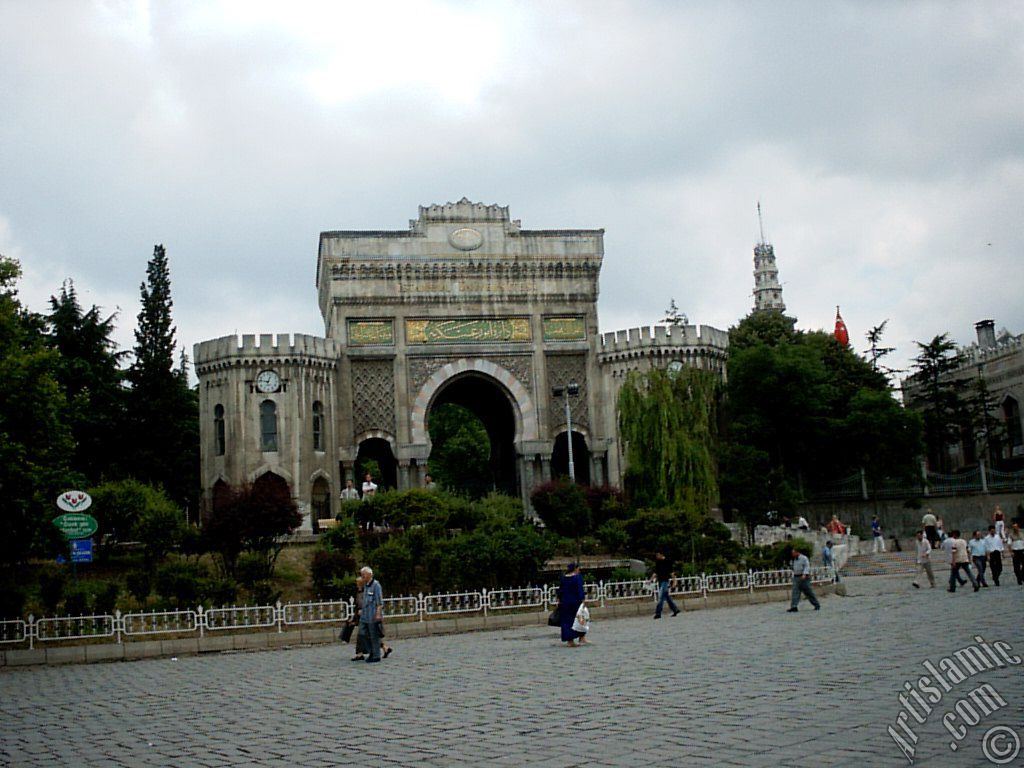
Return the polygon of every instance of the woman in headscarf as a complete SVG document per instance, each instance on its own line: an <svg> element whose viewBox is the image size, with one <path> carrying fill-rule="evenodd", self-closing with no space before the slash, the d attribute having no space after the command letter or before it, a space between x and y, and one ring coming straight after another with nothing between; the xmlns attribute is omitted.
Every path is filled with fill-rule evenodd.
<svg viewBox="0 0 1024 768"><path fill-rule="evenodd" d="M561 576L560 583L560 595L559 614L561 629L561 640L571 647L576 647L578 638L582 644L586 642L584 634L574 630L573 625L577 612L585 599L585 590L581 573L578 564L574 562L568 564L566 573Z"/></svg>

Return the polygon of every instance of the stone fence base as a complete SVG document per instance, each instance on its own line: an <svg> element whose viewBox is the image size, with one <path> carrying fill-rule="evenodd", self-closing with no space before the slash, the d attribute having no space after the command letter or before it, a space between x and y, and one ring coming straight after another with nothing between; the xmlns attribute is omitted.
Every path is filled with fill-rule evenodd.
<svg viewBox="0 0 1024 768"><path fill-rule="evenodd" d="M8 649L0 651L0 667L127 661L149 658L164 658L208 653L253 651L338 643L340 625L286 631L220 635L208 634L203 637L156 640L136 640L119 643L96 643L27 649ZM416 621L393 620L385 624L388 639L401 639L468 632L506 630L522 626L545 625L550 611L513 613L491 612L487 616L477 615ZM673 597L682 611L775 602L783 603L789 599L791 589L787 587L713 593L705 597ZM590 606L591 616L596 620L653 615L654 601L645 599L612 602L603 606ZM814 589L819 596L833 594L835 584L817 584Z"/></svg>

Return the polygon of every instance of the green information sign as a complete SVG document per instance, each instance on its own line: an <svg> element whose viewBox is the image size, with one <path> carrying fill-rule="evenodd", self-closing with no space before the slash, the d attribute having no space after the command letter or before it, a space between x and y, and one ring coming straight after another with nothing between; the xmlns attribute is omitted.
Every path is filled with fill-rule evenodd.
<svg viewBox="0 0 1024 768"><path fill-rule="evenodd" d="M98 530L98 524L95 518L90 515L82 513L66 513L55 518L53 522L61 531L67 539L82 539L91 537Z"/></svg>

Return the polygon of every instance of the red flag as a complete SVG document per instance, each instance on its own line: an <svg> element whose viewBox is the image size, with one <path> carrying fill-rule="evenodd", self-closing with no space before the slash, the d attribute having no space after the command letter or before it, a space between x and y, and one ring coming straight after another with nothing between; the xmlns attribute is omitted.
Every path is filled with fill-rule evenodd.
<svg viewBox="0 0 1024 768"><path fill-rule="evenodd" d="M849 345L849 336L848 331L839 311L839 307L837 304L837 310L834 334L835 339L841 344L845 346Z"/></svg>

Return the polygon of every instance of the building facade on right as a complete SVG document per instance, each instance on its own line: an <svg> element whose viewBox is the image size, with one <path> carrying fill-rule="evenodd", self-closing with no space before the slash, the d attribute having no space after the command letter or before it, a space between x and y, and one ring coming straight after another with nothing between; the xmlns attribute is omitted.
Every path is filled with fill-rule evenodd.
<svg viewBox="0 0 1024 768"><path fill-rule="evenodd" d="M1024 468L1024 416L1021 411L1024 400L1024 333L1014 335L1004 329L996 334L994 320L983 320L976 323L977 341L960 349L958 365L943 378L964 382L965 397L977 398L979 390L978 382L982 382L992 408L988 413L996 427L996 439L991 439L984 423L965 424L960 435L960 440L948 446L948 468L957 469L984 461L988 466L1010 470ZM924 393L924 383L915 375L901 381L905 403L912 409ZM934 471L939 471L940 467L930 467ZM975 422L982 421L975 414Z"/></svg>

